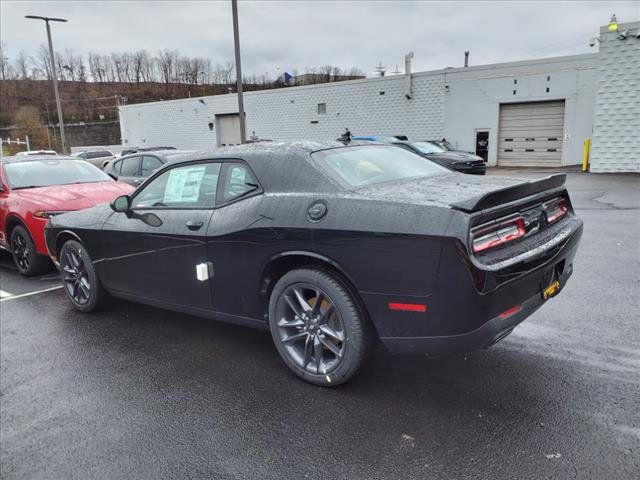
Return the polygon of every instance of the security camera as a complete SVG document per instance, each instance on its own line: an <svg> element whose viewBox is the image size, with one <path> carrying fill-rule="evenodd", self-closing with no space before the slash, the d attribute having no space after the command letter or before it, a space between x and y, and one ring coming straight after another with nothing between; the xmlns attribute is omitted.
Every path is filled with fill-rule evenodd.
<svg viewBox="0 0 640 480"><path fill-rule="evenodd" d="M596 44L598 40L596 37L592 37L589 42L589 46L592 47L594 47Z"/></svg>

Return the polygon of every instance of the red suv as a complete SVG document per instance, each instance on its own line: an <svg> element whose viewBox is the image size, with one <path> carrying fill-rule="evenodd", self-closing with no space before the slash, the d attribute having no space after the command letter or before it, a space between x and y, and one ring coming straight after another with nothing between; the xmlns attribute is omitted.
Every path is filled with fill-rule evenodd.
<svg viewBox="0 0 640 480"><path fill-rule="evenodd" d="M130 185L115 181L102 171L85 161L63 156L17 156L0 159L0 247L11 252L18 271L23 275L30 276L42 273L50 265L44 238L44 228L49 218L62 213L88 208L100 203L108 202L117 196L130 193L135 189Z"/></svg>

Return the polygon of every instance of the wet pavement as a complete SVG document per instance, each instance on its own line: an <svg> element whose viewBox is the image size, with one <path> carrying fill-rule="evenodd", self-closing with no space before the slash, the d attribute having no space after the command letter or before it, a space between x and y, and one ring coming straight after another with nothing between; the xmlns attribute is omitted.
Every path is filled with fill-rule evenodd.
<svg viewBox="0 0 640 480"><path fill-rule="evenodd" d="M0 473L3 479L137 478L308 479L488 479L633 479L640 473L640 197L640 177L631 175L589 175L570 173L568 184L576 210L586 225L571 281L559 296L549 302L493 348L457 357L393 356L380 347L362 373L342 388L324 389L301 382L284 368L266 333L116 300L99 314L81 315L70 306L61 289L44 291L58 284L55 273L27 280L15 274L5 253L0 259ZM490 173L538 177L541 172L496 172Z"/></svg>

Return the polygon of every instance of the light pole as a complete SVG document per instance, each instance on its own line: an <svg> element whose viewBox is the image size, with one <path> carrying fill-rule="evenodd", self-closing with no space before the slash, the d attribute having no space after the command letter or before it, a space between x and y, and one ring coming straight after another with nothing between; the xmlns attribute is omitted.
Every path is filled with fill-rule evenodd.
<svg viewBox="0 0 640 480"><path fill-rule="evenodd" d="M63 22L67 22L67 19L46 17L32 15L28 15L24 18L41 20L45 21L48 41L52 77L57 108L62 149L62 153L66 153L67 151L64 129L64 125L62 113L62 109L59 92L55 64L54 52L52 44L51 30L49 23L50 21Z"/></svg>
<svg viewBox="0 0 640 480"><path fill-rule="evenodd" d="M240 120L240 135L242 144L246 143L246 136L245 117L243 99L241 63L240 55L239 34L237 4L237 0L232 0L232 9L233 21L234 37L235 59L237 82L238 103Z"/></svg>

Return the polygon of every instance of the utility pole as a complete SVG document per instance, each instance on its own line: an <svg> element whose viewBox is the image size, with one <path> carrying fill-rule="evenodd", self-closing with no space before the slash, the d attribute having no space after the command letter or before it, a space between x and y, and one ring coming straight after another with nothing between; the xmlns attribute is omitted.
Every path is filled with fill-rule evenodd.
<svg viewBox="0 0 640 480"><path fill-rule="evenodd" d="M241 67L241 60L239 38L238 13L237 8L237 0L232 0L233 27L234 31L235 64L236 69L238 102L240 126L240 136L242 144L246 143L246 135L245 116L243 100L242 78Z"/></svg>
<svg viewBox="0 0 640 480"><path fill-rule="evenodd" d="M63 22L67 22L67 19L58 18L44 17L32 15L28 15L24 18L32 19L36 19L45 21L47 34L51 68L51 72L53 83L56 103L58 116L62 150L62 153L67 153L67 148L64 130L64 125L61 102L59 93L54 53L52 42L51 31L49 22L52 21Z"/></svg>

